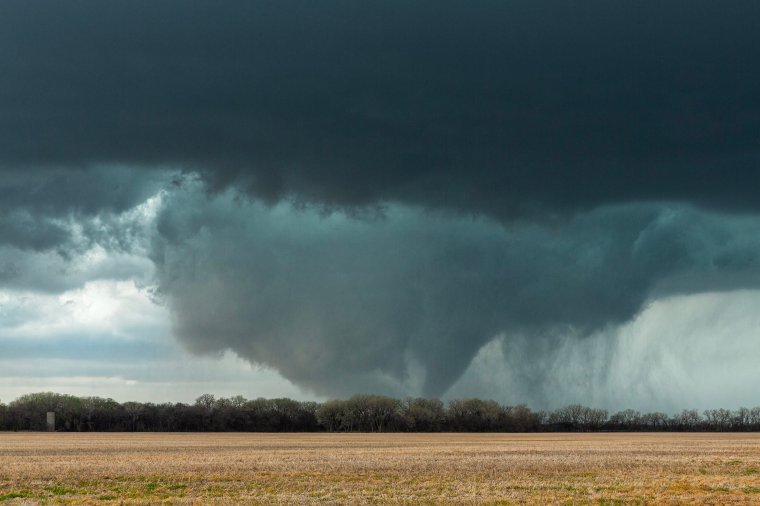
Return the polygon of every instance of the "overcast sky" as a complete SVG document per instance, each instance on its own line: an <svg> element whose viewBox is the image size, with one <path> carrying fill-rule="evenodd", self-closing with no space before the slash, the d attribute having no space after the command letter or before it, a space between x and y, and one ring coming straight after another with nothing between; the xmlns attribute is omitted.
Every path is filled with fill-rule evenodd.
<svg viewBox="0 0 760 506"><path fill-rule="evenodd" d="M760 404L756 390L760 344L760 4L753 0L584 1L536 0L417 1L371 0L184 1L176 0L5 0L0 7L0 400L43 389L128 400L190 401L202 393L319 399L374 392L398 396L485 397L542 408L577 402L603 407L671 410Z"/></svg>

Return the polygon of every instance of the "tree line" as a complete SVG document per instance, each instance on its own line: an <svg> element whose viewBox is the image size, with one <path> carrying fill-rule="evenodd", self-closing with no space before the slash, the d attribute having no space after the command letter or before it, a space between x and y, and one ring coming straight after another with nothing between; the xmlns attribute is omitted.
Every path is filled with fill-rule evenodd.
<svg viewBox="0 0 760 506"><path fill-rule="evenodd" d="M46 412L56 412L56 430L67 431L195 431L330 432L543 432L576 431L760 431L760 407L740 409L687 410L671 415L660 412L643 413L629 409L610 414L605 410L574 404L550 411L535 411L524 405L502 405L493 400L459 399L445 403L438 399L416 398L397 399L379 395L356 395L346 400L330 400L322 403L298 401L286 398L249 400L241 396L218 398L210 394L200 395L193 404L120 402L98 397L83 397L47 392L24 395L6 405L0 402L0 431L46 431Z"/></svg>

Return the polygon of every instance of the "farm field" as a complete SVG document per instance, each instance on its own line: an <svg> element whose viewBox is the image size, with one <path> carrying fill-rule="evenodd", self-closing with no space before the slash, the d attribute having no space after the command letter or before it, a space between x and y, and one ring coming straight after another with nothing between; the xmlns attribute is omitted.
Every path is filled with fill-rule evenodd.
<svg viewBox="0 0 760 506"><path fill-rule="evenodd" d="M300 504L307 503L378 504L760 504L760 434L647 434L309 434L65 433L0 433L0 504L153 504L163 502L175 504Z"/></svg>

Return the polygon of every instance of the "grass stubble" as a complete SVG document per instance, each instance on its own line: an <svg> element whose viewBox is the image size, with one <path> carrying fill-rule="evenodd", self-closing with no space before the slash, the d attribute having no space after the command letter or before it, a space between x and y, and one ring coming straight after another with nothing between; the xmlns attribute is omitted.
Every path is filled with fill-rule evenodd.
<svg viewBox="0 0 760 506"><path fill-rule="evenodd" d="M302 504L307 503L354 504L760 504L760 434L597 434L257 434L245 433L203 434L175 433L0 433L0 504Z"/></svg>

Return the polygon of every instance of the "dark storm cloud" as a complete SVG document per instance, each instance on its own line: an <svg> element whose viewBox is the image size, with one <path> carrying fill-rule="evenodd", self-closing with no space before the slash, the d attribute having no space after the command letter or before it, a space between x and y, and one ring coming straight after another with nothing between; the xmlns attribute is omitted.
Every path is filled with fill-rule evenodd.
<svg viewBox="0 0 760 506"><path fill-rule="evenodd" d="M711 276L732 281L723 288L760 286L757 274L760 261L760 224L754 219L714 215L679 206L633 205L598 208L557 226L519 224L507 228L489 219L469 219L392 205L381 219L352 219L338 213L326 218L282 205L272 208L235 201L234 195L224 194L207 203L203 194L187 191L168 196L153 254L163 295L174 315L175 331L193 351L214 353L230 348L248 360L273 366L292 382L326 395L346 395L363 389L407 394L419 388L427 395L441 395L456 381L480 348L500 333L529 336L537 342L558 341L567 334L583 336L631 320L664 283L670 293L693 289L678 280ZM540 360L540 345L528 360Z"/></svg>
<svg viewBox="0 0 760 506"><path fill-rule="evenodd" d="M119 167L93 167L86 170L47 169L25 170L0 169L0 288L25 289L47 292L59 292L98 278L127 279L145 270L142 252L150 210L139 207L163 188L172 186L173 173L157 170L146 173ZM93 248L109 252L105 258L92 258Z"/></svg>
<svg viewBox="0 0 760 506"><path fill-rule="evenodd" d="M457 379L481 347L498 334L526 339L525 363L537 360L564 335L584 336L631 320L651 300L667 294L758 286L760 187L760 6L756 1L457 1L343 0L308 1L4 0L0 12L0 287L56 292L99 278L120 279L145 275L149 250L160 292L172 314L177 335L196 352L234 351L250 361L272 366L299 385L330 394L370 390L441 394ZM152 197L154 216L138 208ZM90 254L105 250L102 267Z"/></svg>
<svg viewBox="0 0 760 506"><path fill-rule="evenodd" d="M733 209L758 209L755 189L760 185L760 33L757 29L760 7L756 1L537 1L263 1L7 1L0 3L0 164L10 168L43 166L87 167L95 163L166 164L202 171L215 186L235 183L270 201L286 196L333 205L365 204L391 200L487 213L500 218L543 210L584 209L617 201L678 200Z"/></svg>
<svg viewBox="0 0 760 506"><path fill-rule="evenodd" d="M10 245L25 250L29 249L38 251L50 249L60 245L66 241L68 234L65 229L46 220L42 220L23 212L15 211L11 214L6 216L0 216L0 245Z"/></svg>
<svg viewBox="0 0 760 506"><path fill-rule="evenodd" d="M61 218L71 213L89 216L104 212L118 214L143 202L158 191L161 186L169 184L172 174L165 170L158 170L148 174L137 172L133 169L122 167L104 167L100 166L82 170L35 168L31 170L22 170L0 169L0 213L8 213L12 211L22 211L26 213Z"/></svg>
<svg viewBox="0 0 760 506"><path fill-rule="evenodd" d="M72 238L72 219L85 218L78 223L88 231L85 243L98 238L113 244L120 241L125 248L129 231L105 224L109 219L145 201L163 185L169 184L170 175L165 172L153 172L149 176L119 167L101 168L87 170L0 170L0 246L10 246L23 250L44 251L54 249L65 255L69 250L88 245L82 243L82 238ZM99 217L99 224L87 223L86 218Z"/></svg>

